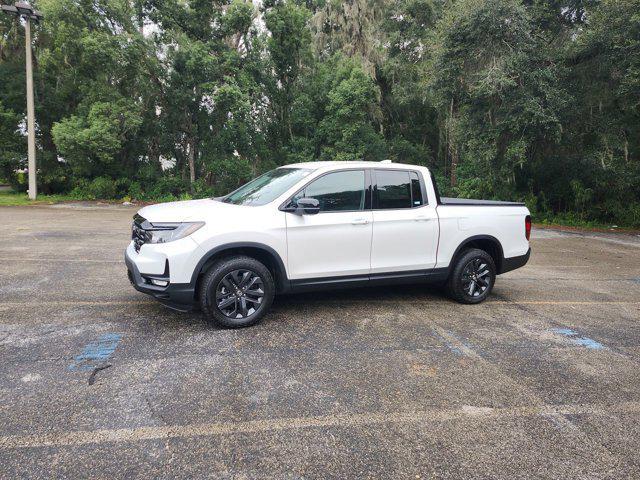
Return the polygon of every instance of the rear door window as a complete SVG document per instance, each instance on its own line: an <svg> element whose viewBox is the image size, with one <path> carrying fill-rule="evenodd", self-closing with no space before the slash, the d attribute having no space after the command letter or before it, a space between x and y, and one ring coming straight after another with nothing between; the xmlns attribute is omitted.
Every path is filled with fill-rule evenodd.
<svg viewBox="0 0 640 480"><path fill-rule="evenodd" d="M410 172L406 171L382 170L375 170L376 184L374 198L374 209L396 209L411 208L412 204L411 185Z"/></svg>

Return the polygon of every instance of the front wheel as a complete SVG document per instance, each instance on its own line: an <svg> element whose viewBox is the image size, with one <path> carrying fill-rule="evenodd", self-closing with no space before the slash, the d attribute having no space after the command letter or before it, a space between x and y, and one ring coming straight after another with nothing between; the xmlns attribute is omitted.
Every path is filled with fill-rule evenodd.
<svg viewBox="0 0 640 480"><path fill-rule="evenodd" d="M275 293L275 286L273 278L269 270L259 261L250 257L240 255L223 259L216 263L208 270L203 279L200 288L200 302L202 310L208 319L214 323L227 328L237 328L251 326L258 322L265 315L272 303Z"/></svg>
<svg viewBox="0 0 640 480"><path fill-rule="evenodd" d="M493 259L488 253L483 250L477 249L471 249L466 251L456 260L447 283L447 289L452 298L460 303L469 304L476 304L482 302L487 298L491 291L495 282L496 274L496 268Z"/></svg>

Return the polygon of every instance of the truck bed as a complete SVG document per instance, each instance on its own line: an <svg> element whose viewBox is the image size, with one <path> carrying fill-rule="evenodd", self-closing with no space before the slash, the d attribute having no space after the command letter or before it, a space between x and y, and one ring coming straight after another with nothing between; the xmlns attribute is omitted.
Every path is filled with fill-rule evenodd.
<svg viewBox="0 0 640 480"><path fill-rule="evenodd" d="M526 205L520 202L501 201L468 199L445 197L440 197L440 205L451 206L498 206L502 207L509 206L516 206L521 207Z"/></svg>

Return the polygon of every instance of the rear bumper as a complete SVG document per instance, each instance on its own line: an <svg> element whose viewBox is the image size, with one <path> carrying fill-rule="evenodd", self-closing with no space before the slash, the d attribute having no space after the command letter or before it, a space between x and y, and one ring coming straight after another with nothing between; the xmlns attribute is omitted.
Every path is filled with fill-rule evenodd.
<svg viewBox="0 0 640 480"><path fill-rule="evenodd" d="M530 247L525 255L507 258L504 258L502 262L502 268L500 272L502 274L514 270L523 266L529 261L530 256L531 252L531 248Z"/></svg>
<svg viewBox="0 0 640 480"><path fill-rule="evenodd" d="M169 266L167 261L165 272L160 275L151 275L141 274L133 259L131 258L129 248L125 253L125 261L127 268L128 277L133 287L140 292L150 295L166 306L181 311L192 311L195 305L195 289L193 285L189 284L174 284L170 283L166 286L162 286L154 285L149 282L153 279L169 282Z"/></svg>

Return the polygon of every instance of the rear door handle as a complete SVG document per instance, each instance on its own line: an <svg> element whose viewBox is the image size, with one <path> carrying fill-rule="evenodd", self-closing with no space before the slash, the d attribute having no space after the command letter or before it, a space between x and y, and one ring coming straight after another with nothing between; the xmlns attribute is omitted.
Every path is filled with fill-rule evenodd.
<svg viewBox="0 0 640 480"><path fill-rule="evenodd" d="M416 221L428 221L432 218L425 216L418 216L413 219Z"/></svg>
<svg viewBox="0 0 640 480"><path fill-rule="evenodd" d="M369 220L368 220L364 218L358 218L360 219L356 219L351 222L354 225L365 225L369 223Z"/></svg>

